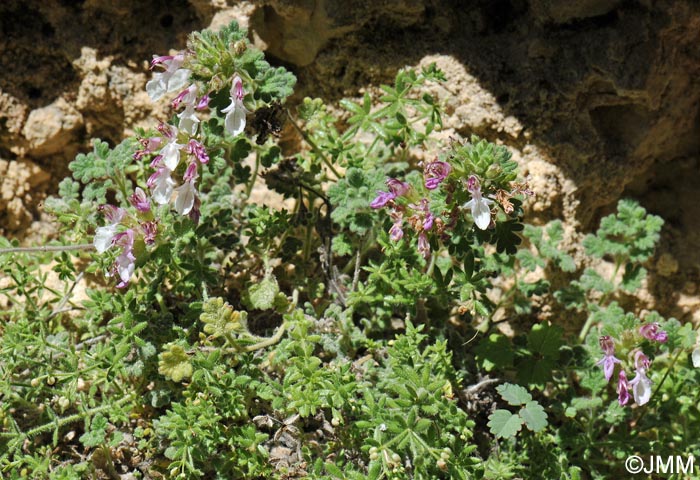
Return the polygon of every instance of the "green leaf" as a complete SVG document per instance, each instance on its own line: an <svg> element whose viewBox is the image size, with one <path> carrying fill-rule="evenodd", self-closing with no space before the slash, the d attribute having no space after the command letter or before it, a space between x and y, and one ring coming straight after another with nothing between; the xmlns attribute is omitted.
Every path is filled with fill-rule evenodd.
<svg viewBox="0 0 700 480"><path fill-rule="evenodd" d="M523 386L507 383L506 384L500 385L496 388L500 395L509 405L516 406L525 404L531 401L532 397L528 391Z"/></svg>
<svg viewBox="0 0 700 480"><path fill-rule="evenodd" d="M252 308L262 310L272 309L275 302L275 298L279 291L279 286L275 277L271 275L264 278L261 282L252 285L248 288L247 297L249 303Z"/></svg>
<svg viewBox="0 0 700 480"><path fill-rule="evenodd" d="M559 358L559 350L563 344L562 337L563 331L562 327L544 324L535 324L528 336L527 341L530 351L555 360Z"/></svg>
<svg viewBox="0 0 700 480"><path fill-rule="evenodd" d="M158 372L166 377L176 382L180 382L185 378L191 378L193 371L193 367L189 360L189 357L182 347L178 345L170 345L167 351L162 352L159 356L159 365Z"/></svg>
<svg viewBox="0 0 700 480"><path fill-rule="evenodd" d="M517 377L520 382L525 384L541 386L552 378L552 374L555 364L553 360L548 357L540 358L528 355L516 363L517 373Z"/></svg>
<svg viewBox="0 0 700 480"><path fill-rule="evenodd" d="M101 413L97 413L93 418L90 424L90 429L79 438L80 442L86 447L97 447L105 442L106 434L106 430L108 426L108 421Z"/></svg>
<svg viewBox="0 0 700 480"><path fill-rule="evenodd" d="M519 413L528 428L534 432L539 432L547 426L547 416L542 406L537 401L528 401Z"/></svg>
<svg viewBox="0 0 700 480"><path fill-rule="evenodd" d="M258 86L255 93L261 99L266 102L270 102L274 100L282 102L293 93L293 88L296 83L296 78L293 74L282 67L276 68L269 68L257 76L255 80Z"/></svg>
<svg viewBox="0 0 700 480"><path fill-rule="evenodd" d="M509 438L515 436L520 431L524 421L519 415L514 414L507 410L499 409L490 414L488 425L490 429L490 432L496 436L496 438Z"/></svg>
<svg viewBox="0 0 700 480"><path fill-rule="evenodd" d="M642 282L646 277L647 271L645 268L640 265L634 265L628 263L625 267L625 271L620 286L626 292L632 293L641 288Z"/></svg>
<svg viewBox="0 0 700 480"><path fill-rule="evenodd" d="M481 341L475 350L478 359L483 362L483 366L486 371L490 371L495 368L502 369L512 366L514 358L514 354L511 341L504 335L494 333Z"/></svg>

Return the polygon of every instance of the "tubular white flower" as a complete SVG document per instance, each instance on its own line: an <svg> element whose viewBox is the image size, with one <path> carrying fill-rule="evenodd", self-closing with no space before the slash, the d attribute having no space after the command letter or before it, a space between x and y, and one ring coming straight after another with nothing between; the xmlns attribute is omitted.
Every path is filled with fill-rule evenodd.
<svg viewBox="0 0 700 480"><path fill-rule="evenodd" d="M148 185L152 190L152 197L155 202L161 205L169 203L174 188L175 182L171 177L171 171L166 167L160 169L149 178Z"/></svg>
<svg viewBox="0 0 700 480"><path fill-rule="evenodd" d="M111 247L113 239L117 232L117 228L116 225L107 225L109 226L97 227L95 231L94 244L95 248L98 253L103 253Z"/></svg>
<svg viewBox="0 0 700 480"><path fill-rule="evenodd" d="M189 80L191 70L180 68L184 61L184 54L179 54L172 57L160 57L164 59L156 63L167 67L164 72L155 73L153 77L146 85L146 90L150 98L155 101L159 99L164 95L183 88ZM159 57L154 57L154 61Z"/></svg>
<svg viewBox="0 0 700 480"><path fill-rule="evenodd" d="M192 209L194 205L197 192L193 181L188 181L175 189L177 196L174 207L177 212L182 215L187 215Z"/></svg>
<svg viewBox="0 0 700 480"><path fill-rule="evenodd" d="M246 124L246 115L248 112L243 103L244 93L241 77L235 76L232 82L232 86L230 90L230 97L231 103L220 112L226 113L225 122L225 130L233 136L237 136L244 131Z"/></svg>
<svg viewBox="0 0 700 480"><path fill-rule="evenodd" d="M474 219L476 226L482 230L486 230L490 224L491 218L490 206L493 202L492 200L478 196L474 195L473 198L464 204L464 208L469 208Z"/></svg>

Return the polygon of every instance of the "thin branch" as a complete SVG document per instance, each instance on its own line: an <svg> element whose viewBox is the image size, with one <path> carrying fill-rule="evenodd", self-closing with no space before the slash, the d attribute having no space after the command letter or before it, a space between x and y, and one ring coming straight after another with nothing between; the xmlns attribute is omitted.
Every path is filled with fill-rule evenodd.
<svg viewBox="0 0 700 480"><path fill-rule="evenodd" d="M95 248L93 244L79 244L75 245L51 245L31 247L22 247L0 248L0 255L10 253L23 253L46 252L77 251L75 250L91 250Z"/></svg>
<svg viewBox="0 0 700 480"><path fill-rule="evenodd" d="M339 180L342 177L337 171L332 164L325 155L310 137L299 127L289 111L290 110L286 110L286 114L293 126L306 142L308 144L312 147L312 149L322 160L326 165L334 174Z"/></svg>

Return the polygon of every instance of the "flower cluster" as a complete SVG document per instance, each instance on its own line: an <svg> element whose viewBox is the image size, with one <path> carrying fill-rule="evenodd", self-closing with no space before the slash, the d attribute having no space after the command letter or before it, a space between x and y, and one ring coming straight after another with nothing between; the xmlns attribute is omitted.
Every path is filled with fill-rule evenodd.
<svg viewBox="0 0 700 480"><path fill-rule="evenodd" d="M107 221L107 225L97 228L93 244L97 252L101 254L114 247L120 248L120 252L107 275L119 277L118 288L126 287L135 269L136 251L141 251L145 245L151 245L155 243L158 230L158 223L154 218L149 199L141 188L136 187L134 194L129 197L129 201L136 211L135 215L125 209L111 205L102 205L98 208Z"/></svg>
<svg viewBox="0 0 700 480"><path fill-rule="evenodd" d="M447 229L454 225L454 219L450 213L448 221L432 213L436 209L431 206L429 198L429 192L436 189L445 184L452 170L452 166L447 162L436 159L423 165L423 196L409 184L393 178L389 178L386 183L390 191L378 191L375 199L370 203L370 207L376 209L386 207L390 208L389 214L394 223L389 231L391 240L397 241L404 237L404 222L408 224L417 234L418 251L427 259L430 254L430 244L428 240L428 233L435 230L439 236ZM470 209L475 225L480 229L485 230L492 225L492 217L491 206L494 202L491 198L485 197L482 193L480 179L475 175L470 175L467 180L458 183L470 194L471 199L462 205L462 209Z"/></svg>
<svg viewBox="0 0 700 480"><path fill-rule="evenodd" d="M640 406L646 404L650 399L652 392L651 387L652 383L647 374L652 361L638 348L634 354L635 377L630 381L623 367L618 374L618 383L617 387L618 401L622 407L630 401L630 390L635 402ZM595 364L602 367L606 381L610 381L613 375L616 364L624 363L615 356L615 341L608 335L599 337L599 344L605 355ZM642 325L639 329L639 334L645 339L664 344L668 339L667 332L659 330L659 324L655 322Z"/></svg>
<svg viewBox="0 0 700 480"><path fill-rule="evenodd" d="M94 244L98 253L103 253L113 246L122 249L108 276L119 275L119 287L125 287L134 271L138 246L155 244L158 222L151 210L151 202L160 205L172 204L178 214L188 216L195 223L199 222L201 201L197 181L200 176L199 168L209 162L209 155L203 142L203 135L200 128L200 113L209 107L210 93L191 80L191 70L183 67L187 60L185 51L171 56L154 56L150 69L161 68L146 85L147 94L155 101L170 93L179 92L171 101L171 106L177 113L177 126L160 122L157 128L158 134L152 137L140 139L141 147L133 156L136 161L150 160L150 166L154 171L145 183L150 193L150 198L143 189L137 187L129 200L137 213L134 217L124 209L108 205L100 207L109 224L96 229ZM225 129L232 137L241 134L245 128L248 111L244 105L245 92L242 79L238 74L231 79L230 96L230 105L220 112L225 113Z"/></svg>
<svg viewBox="0 0 700 480"><path fill-rule="evenodd" d="M418 252L426 258L430 256L430 246L427 234L436 224L439 231L443 228L443 221L432 214L430 207L430 202L426 195L421 196L407 183L390 177L386 183L390 191L378 191L377 196L370 204L371 208L378 209L386 206L390 208L390 216L393 220L393 224L389 231L391 240L398 241L404 236L404 221L417 233ZM425 187L429 190L434 190L445 180L451 171L451 166L445 162L436 160L425 164L424 171ZM406 201L398 201L402 198Z"/></svg>

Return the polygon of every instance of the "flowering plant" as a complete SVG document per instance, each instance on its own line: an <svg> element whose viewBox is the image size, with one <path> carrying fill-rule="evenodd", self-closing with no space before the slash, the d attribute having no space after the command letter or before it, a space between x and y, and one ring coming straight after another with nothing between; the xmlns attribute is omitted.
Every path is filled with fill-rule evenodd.
<svg viewBox="0 0 700 480"><path fill-rule="evenodd" d="M603 219L599 231L583 239L583 261L561 246L564 233L560 220L544 226L525 225L523 202L533 194L507 148L476 137L441 140L442 101L427 92L446 80L436 65L399 71L393 84L380 86L381 94L339 101L343 113L336 117L320 98L289 101L296 79L287 69L272 67L235 23L218 32L192 33L185 50L153 58L146 90L153 101L170 100L172 116L113 147L97 140L91 153L78 155L47 208L62 226L60 244L23 248L0 238L0 268L10 280L0 290L4 304L0 366L0 471L12 478L142 477L147 478L342 478L359 479L512 478L579 478L585 468L592 477L618 471L614 459L645 449L632 425L653 428L661 441L676 444L674 411L692 418L700 362L693 327L650 311L644 315L622 309L623 296L639 289L647 273L643 265L652 255L663 222L631 201L620 202L617 214ZM43 268L49 261L62 286L50 287ZM611 279L598 272L596 261L614 264ZM559 313L548 320L537 315L545 303ZM81 300L73 292L86 279L90 280ZM600 450L610 436L616 443L616 451ZM572 324L583 324L578 336L564 330ZM694 452L690 439L678 448ZM593 467L585 459L601 458Z"/></svg>

